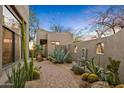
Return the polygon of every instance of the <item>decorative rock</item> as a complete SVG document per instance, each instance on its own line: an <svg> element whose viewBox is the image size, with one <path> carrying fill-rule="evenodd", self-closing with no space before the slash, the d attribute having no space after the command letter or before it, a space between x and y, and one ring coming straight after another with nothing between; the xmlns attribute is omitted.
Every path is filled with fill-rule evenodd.
<svg viewBox="0 0 124 93"><path fill-rule="evenodd" d="M103 81L98 81L96 82L95 82L91 84L91 88L110 88L109 84L107 83L109 82Z"/></svg>
<svg viewBox="0 0 124 93"><path fill-rule="evenodd" d="M82 88L90 88L90 83L89 83L86 81L82 81L79 87Z"/></svg>

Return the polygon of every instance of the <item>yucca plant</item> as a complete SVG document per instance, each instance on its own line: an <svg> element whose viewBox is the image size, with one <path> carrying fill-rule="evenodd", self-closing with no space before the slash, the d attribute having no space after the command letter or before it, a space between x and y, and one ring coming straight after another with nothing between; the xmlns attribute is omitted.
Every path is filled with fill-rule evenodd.
<svg viewBox="0 0 124 93"><path fill-rule="evenodd" d="M62 48L56 48L54 51L49 57L53 62L58 63L63 63L67 60L69 56L69 52L67 52Z"/></svg>
<svg viewBox="0 0 124 93"><path fill-rule="evenodd" d="M24 88L25 86L26 79L27 77L26 78L25 68L23 65L22 67L20 63L16 66L18 67L12 67L12 71L10 75L10 73L7 73L8 79L10 83L12 83L13 86L11 87L18 88Z"/></svg>

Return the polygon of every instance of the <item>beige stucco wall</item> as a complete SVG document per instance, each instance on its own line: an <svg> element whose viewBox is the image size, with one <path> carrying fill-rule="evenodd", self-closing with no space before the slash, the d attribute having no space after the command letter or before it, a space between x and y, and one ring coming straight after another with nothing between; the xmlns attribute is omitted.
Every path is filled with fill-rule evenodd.
<svg viewBox="0 0 124 93"><path fill-rule="evenodd" d="M39 29L38 31L37 29L37 39L36 40L37 44L40 44L40 39L46 39L47 41L47 55L48 55L53 52L53 51L55 47L56 46L52 46L51 44L51 41L59 41L60 43L60 45L66 45L67 47L67 45L72 43L73 41L73 35L71 33L67 32L49 32L43 29Z"/></svg>
<svg viewBox="0 0 124 93"><path fill-rule="evenodd" d="M40 44L40 39L47 39L47 36L48 32L43 29L41 29L37 30L37 31L36 35L37 33L36 42L38 44Z"/></svg>
<svg viewBox="0 0 124 93"><path fill-rule="evenodd" d="M48 43L47 41L48 45L48 55L52 53L55 48L56 47L52 45L51 42L54 41L60 42L60 45L63 45L68 46L69 43L70 45L73 41L73 35L71 33L67 32L60 32L62 33L56 32L50 32L48 35Z"/></svg>
<svg viewBox="0 0 124 93"><path fill-rule="evenodd" d="M124 67L124 30L123 30L121 31L120 31L114 35L100 39L97 39L88 41L80 42L76 44L69 45L71 53L74 59L80 59L82 54L81 51L82 48L87 48L88 50L88 58L90 58L95 57L98 63L99 60L99 56L100 58L100 65L104 67L106 67L106 66L108 63L108 57L112 57L113 59L120 60L121 62L119 71L121 80L122 81L124 82L124 71L123 73ZM104 55L100 55L100 56L96 54L96 44L102 42L104 43L105 50L104 48ZM75 45L79 47L78 48L76 55L74 52L74 47Z"/></svg>
<svg viewBox="0 0 124 93"><path fill-rule="evenodd" d="M22 18L23 18L26 24L26 32L27 38L26 36L27 43L26 41L27 45L27 53L28 51L28 45L29 39L28 41L29 37L29 8L30 7L26 6L21 5L23 6L18 5L20 6L17 5L15 6L14 6L17 11L21 17ZM2 7L4 6L0 5L0 76L2 76L0 79L2 78L2 82L4 82L3 78L4 79L6 79L4 69L6 69L2 67L2 32L3 34L2 30L2 26L3 22L2 23L3 20L2 9L3 11ZM16 16L15 13L12 8L8 5L7 6L14 15ZM8 69L9 69L10 66L9 66L7 67L5 68ZM28 55L27 56L28 58Z"/></svg>

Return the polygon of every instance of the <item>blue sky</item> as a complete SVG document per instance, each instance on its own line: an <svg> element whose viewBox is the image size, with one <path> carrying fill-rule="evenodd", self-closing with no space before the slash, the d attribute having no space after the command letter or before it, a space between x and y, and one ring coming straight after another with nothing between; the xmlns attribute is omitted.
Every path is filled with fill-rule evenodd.
<svg viewBox="0 0 124 93"><path fill-rule="evenodd" d="M30 6L30 10L34 12L37 16L40 22L40 28L46 29L46 30L50 31L50 27L52 24L56 24L56 23L68 28L77 29L90 28L90 24L91 25L93 21L97 16L95 13L97 11L104 11L110 6L98 6L82 5L66 5L68 6L64 5L32 5L34 6ZM87 34L87 31L85 31L81 32L82 36L84 34Z"/></svg>

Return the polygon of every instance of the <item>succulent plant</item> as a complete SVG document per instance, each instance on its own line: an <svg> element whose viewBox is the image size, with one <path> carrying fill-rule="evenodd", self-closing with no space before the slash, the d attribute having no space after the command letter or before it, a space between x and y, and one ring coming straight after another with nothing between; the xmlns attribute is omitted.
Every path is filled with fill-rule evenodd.
<svg viewBox="0 0 124 93"><path fill-rule="evenodd" d="M101 80L103 78L102 75L104 73L104 69L100 67L97 63L94 58L90 59L92 60L86 61L86 67L90 73L94 73L94 74L98 75L99 78L100 76Z"/></svg>
<svg viewBox="0 0 124 93"><path fill-rule="evenodd" d="M49 56L49 59L53 61L55 63L62 63L66 62L69 58L69 52L67 52L62 48L55 48L54 52Z"/></svg>
<svg viewBox="0 0 124 93"><path fill-rule="evenodd" d="M83 73L81 76L82 80L85 80L86 81L90 73Z"/></svg>
<svg viewBox="0 0 124 93"><path fill-rule="evenodd" d="M114 87L116 88L124 88L124 84L120 84L116 86Z"/></svg>
<svg viewBox="0 0 124 93"><path fill-rule="evenodd" d="M89 74L87 80L88 82L92 83L99 80L99 77L95 74Z"/></svg>
<svg viewBox="0 0 124 93"><path fill-rule="evenodd" d="M33 70L33 79L39 79L40 77L40 71L36 70Z"/></svg>
<svg viewBox="0 0 124 93"><path fill-rule="evenodd" d="M112 85L116 85L120 84L119 73L118 73L120 62L121 61L117 61L113 59L110 57L109 58L109 64L107 65L107 69L108 71L106 77L107 81Z"/></svg>

